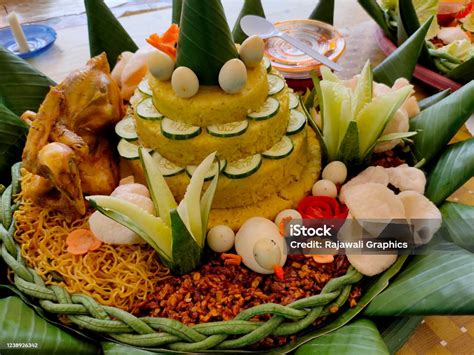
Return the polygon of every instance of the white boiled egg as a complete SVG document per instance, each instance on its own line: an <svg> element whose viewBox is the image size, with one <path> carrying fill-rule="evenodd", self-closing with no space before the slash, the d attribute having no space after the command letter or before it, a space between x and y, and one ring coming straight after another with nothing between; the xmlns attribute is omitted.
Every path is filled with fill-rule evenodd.
<svg viewBox="0 0 474 355"><path fill-rule="evenodd" d="M336 198L338 193L336 185L331 181L329 180L323 179L318 181L313 185L312 190L312 195L315 196L326 196L334 198Z"/></svg>
<svg viewBox="0 0 474 355"><path fill-rule="evenodd" d="M165 53L157 50L149 54L147 61L149 71L155 78L161 81L166 81L170 79L173 73L175 63L171 57Z"/></svg>
<svg viewBox="0 0 474 355"><path fill-rule="evenodd" d="M247 38L241 45L239 49L239 55L240 57L247 67L251 68L255 67L262 61L264 53L264 49L265 45L263 39L258 36L253 35Z"/></svg>
<svg viewBox="0 0 474 355"><path fill-rule="evenodd" d="M234 246L235 234L231 228L225 225L219 225L212 227L209 231L207 235L207 242L211 250L220 253L226 252L230 250Z"/></svg>
<svg viewBox="0 0 474 355"><path fill-rule="evenodd" d="M322 178L328 180L332 181L335 184L341 184L346 180L347 176L347 168L345 164L343 162L339 161L332 161L323 169L322 174Z"/></svg>
<svg viewBox="0 0 474 355"><path fill-rule="evenodd" d="M186 67L182 66L175 69L172 75L171 80L171 84L174 91L177 96L183 98L189 98L193 96L198 92L199 88L199 82L198 78L194 72L190 69Z"/></svg>
<svg viewBox="0 0 474 355"><path fill-rule="evenodd" d="M230 94L235 94L241 91L244 87L247 81L247 70L243 62L239 59L231 59L224 64L220 70L218 78L219 84L223 91Z"/></svg>

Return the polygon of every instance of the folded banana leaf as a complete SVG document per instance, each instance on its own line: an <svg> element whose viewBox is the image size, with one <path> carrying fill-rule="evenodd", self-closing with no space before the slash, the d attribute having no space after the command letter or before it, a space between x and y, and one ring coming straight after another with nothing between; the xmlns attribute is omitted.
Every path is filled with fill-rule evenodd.
<svg viewBox="0 0 474 355"><path fill-rule="evenodd" d="M172 3L172 23L174 23L178 25L180 25L180 19L182 10L182 6L183 0L173 0Z"/></svg>
<svg viewBox="0 0 474 355"><path fill-rule="evenodd" d="M241 19L245 16L249 15L253 15L258 16L265 18L264 10L260 0L244 0L244 4L238 16L233 29L232 34L235 43L241 44L248 36L242 31L240 24Z"/></svg>
<svg viewBox="0 0 474 355"><path fill-rule="evenodd" d="M451 89L446 89L446 90L439 92L421 100L418 103L420 110L421 111L422 111L435 104L442 100L446 97L451 93Z"/></svg>
<svg viewBox="0 0 474 355"><path fill-rule="evenodd" d="M414 137L415 155L419 161L423 159L428 163L434 158L438 156L455 134L474 111L474 82L471 82L447 97L435 104L424 110L414 118L410 120L410 131L418 131L419 133Z"/></svg>
<svg viewBox="0 0 474 355"><path fill-rule="evenodd" d="M409 80L411 80L413 72L422 49L425 44L425 36L433 20L432 16L411 36L399 47L393 52L381 63L373 71L375 81L381 83L391 86L398 78L403 77Z"/></svg>
<svg viewBox="0 0 474 355"><path fill-rule="evenodd" d="M313 10L309 17L309 19L317 20L320 21L333 25L334 17L334 9L335 1L333 0L319 0L319 1L316 6Z"/></svg>
<svg viewBox="0 0 474 355"><path fill-rule="evenodd" d="M138 48L126 31L107 6L103 0L85 0L85 5L88 23L90 55L93 57L103 52L107 54L108 61L111 69L114 67L120 54L125 51L135 52Z"/></svg>
<svg viewBox="0 0 474 355"><path fill-rule="evenodd" d="M438 205L442 203L453 193L468 180L474 176L474 137L451 145L443 153L428 176L425 195L434 203Z"/></svg>
<svg viewBox="0 0 474 355"><path fill-rule="evenodd" d="M367 319L360 319L352 323L331 333L320 337L301 346L295 353L295 355L310 355L314 354L325 355L330 355L334 354L343 355L361 354L368 355L378 355L389 354L389 351L375 324L371 321Z"/></svg>
<svg viewBox="0 0 474 355"><path fill-rule="evenodd" d="M19 115L28 110L37 111L49 90L50 86L56 85L56 83L45 75L33 67L27 62L12 53L8 50L0 46L0 102L7 106L14 114Z"/></svg>
<svg viewBox="0 0 474 355"><path fill-rule="evenodd" d="M378 326L379 330L382 329L381 334L384 341L390 353L391 354L395 354L408 340L413 334L413 333L420 324L424 316L410 316L408 317L374 317L373 319Z"/></svg>
<svg viewBox="0 0 474 355"><path fill-rule="evenodd" d="M456 67L456 68L452 70L448 73L448 77L459 82L463 83L467 83L473 80L474 80L474 57L472 57L472 58Z"/></svg>
<svg viewBox="0 0 474 355"><path fill-rule="evenodd" d="M358 0L358 2L364 9L372 18L383 30L386 36L394 43L396 43L396 36L388 26L386 21L384 12L378 4L376 0Z"/></svg>
<svg viewBox="0 0 474 355"><path fill-rule="evenodd" d="M458 203L446 202L441 206L440 210L443 216L443 224L446 229L446 238L461 247L473 253L474 253L474 235L473 231L474 219L474 206L471 206Z"/></svg>

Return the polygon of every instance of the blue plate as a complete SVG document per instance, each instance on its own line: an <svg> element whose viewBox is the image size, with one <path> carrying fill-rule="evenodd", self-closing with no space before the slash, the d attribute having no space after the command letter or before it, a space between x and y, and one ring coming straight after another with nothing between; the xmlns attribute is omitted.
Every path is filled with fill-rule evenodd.
<svg viewBox="0 0 474 355"><path fill-rule="evenodd" d="M56 32L52 27L44 25L28 24L23 24L22 27L30 48L29 52L20 53L16 42L14 38L10 27L7 27L0 30L0 45L1 45L15 54L24 59L34 57L42 53L51 47L55 41L57 36Z"/></svg>

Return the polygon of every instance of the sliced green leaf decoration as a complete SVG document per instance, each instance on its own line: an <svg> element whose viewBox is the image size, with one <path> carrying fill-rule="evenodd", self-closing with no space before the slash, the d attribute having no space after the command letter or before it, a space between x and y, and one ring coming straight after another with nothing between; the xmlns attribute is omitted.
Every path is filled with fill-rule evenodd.
<svg viewBox="0 0 474 355"><path fill-rule="evenodd" d="M425 98L419 101L418 103L420 110L421 111L422 111L435 104L442 100L446 97L451 93L451 89L447 89L445 90L437 93L431 96Z"/></svg>
<svg viewBox="0 0 474 355"><path fill-rule="evenodd" d="M466 249L473 253L474 253L474 235L473 231L474 215L474 206L471 206L458 203L449 202L445 202L440 208L443 218L443 224L447 232L446 237L444 234L445 239L452 241L453 243Z"/></svg>
<svg viewBox="0 0 474 355"><path fill-rule="evenodd" d="M402 132L400 133L393 133L385 135L381 137L377 140L377 144L378 143L389 141L396 139L402 139L411 137L417 134L417 132Z"/></svg>
<svg viewBox="0 0 474 355"><path fill-rule="evenodd" d="M248 37L242 30L240 25L240 21L244 16L251 15L259 16L265 18L264 10L260 0L244 0L244 4L238 16L233 29L232 34L234 42L240 44Z"/></svg>
<svg viewBox="0 0 474 355"><path fill-rule="evenodd" d="M295 353L297 355L310 355L314 354L327 355L335 354L342 355L362 354L367 355L376 355L389 354L387 347L382 338L377 328L373 322L367 319L360 319L331 333L320 337L301 346Z"/></svg>
<svg viewBox="0 0 474 355"><path fill-rule="evenodd" d="M153 352L144 350L138 348L117 343L111 342L103 342L102 345L102 350L104 355L132 355L130 354L137 355L152 355L158 353L154 351Z"/></svg>
<svg viewBox="0 0 474 355"><path fill-rule="evenodd" d="M178 25L179 27L180 23L180 19L181 17L183 0L173 0L172 3L172 23L174 23Z"/></svg>
<svg viewBox="0 0 474 355"><path fill-rule="evenodd" d="M473 138L450 145L441 156L428 176L425 195L434 203L438 205L440 204L468 180L474 176L474 138Z"/></svg>
<svg viewBox="0 0 474 355"><path fill-rule="evenodd" d="M6 106L14 113L19 116L28 110L37 111L43 101L51 86L57 85L56 83L45 75L33 67L27 62L12 53L6 49L0 46L0 102Z"/></svg>
<svg viewBox="0 0 474 355"><path fill-rule="evenodd" d="M401 77L411 80L413 72L422 49L425 44L425 36L434 17L431 17L411 36L399 47L393 52L381 63L374 69L374 79L376 82L383 83L391 87L396 80Z"/></svg>
<svg viewBox="0 0 474 355"><path fill-rule="evenodd" d="M442 100L424 110L414 118L410 120L410 130L420 132L414 137L415 147L415 155L418 160L425 159L429 162L433 158L437 157L452 138L474 111L474 82L471 82Z"/></svg>
<svg viewBox="0 0 474 355"><path fill-rule="evenodd" d="M394 43L396 43L396 38L388 26L384 12L379 5L376 0L358 0L358 2L364 9L372 18L383 30L386 36Z"/></svg>
<svg viewBox="0 0 474 355"><path fill-rule="evenodd" d="M135 52L138 48L126 31L107 6L103 0L84 0L85 5L88 25L90 54L92 58L104 52L107 54L108 61L111 69L114 67L120 54L125 51Z"/></svg>
<svg viewBox="0 0 474 355"><path fill-rule="evenodd" d="M74 337L68 333L53 325L36 315L34 311L21 301L19 297L12 296L0 299L0 348L8 354L7 343L37 344L37 347L30 349L31 353L54 354L63 354L67 353L80 354L97 354L98 350L94 345L80 340ZM19 353L19 349L12 349L15 353Z"/></svg>
<svg viewBox="0 0 474 355"><path fill-rule="evenodd" d="M362 162L360 158L360 154L358 149L353 149L360 146L359 137L359 132L358 127L356 121L351 121L348 126L344 137L340 144L336 159L340 161L345 161L347 165L354 166L359 166Z"/></svg>
<svg viewBox="0 0 474 355"><path fill-rule="evenodd" d="M333 0L319 0L316 6L313 10L309 17L309 19L317 20L320 21L333 25L334 17L334 9L335 1Z"/></svg>
<svg viewBox="0 0 474 355"><path fill-rule="evenodd" d="M11 165L20 160L28 131L28 125L6 107L2 104L0 104L0 182L7 183L9 182L10 171Z"/></svg>
<svg viewBox="0 0 474 355"><path fill-rule="evenodd" d="M451 243L443 242L437 245L435 249L428 254L414 257L403 271L397 275L389 287L377 296L368 306L365 311L365 315L370 316L423 315L430 314L472 314L474 310L474 297L472 297L472 281L474 277L474 255L467 251Z"/></svg>
<svg viewBox="0 0 474 355"><path fill-rule="evenodd" d="M176 66L184 66L190 68L197 76L201 85L217 85L219 71L228 60L239 57L224 13L220 0L186 0L183 5L177 55Z"/></svg>
<svg viewBox="0 0 474 355"><path fill-rule="evenodd" d="M403 346L413 334L413 333L420 324L423 319L423 316L409 316L405 317L398 317L382 318L383 325L386 325L381 333L383 339L390 353L391 354L395 354L398 350L402 348ZM379 318L376 318L377 323L380 324L380 322L378 322Z"/></svg>
<svg viewBox="0 0 474 355"><path fill-rule="evenodd" d="M459 65L448 73L448 77L459 82L463 83L467 83L473 80L474 80L474 55L472 58Z"/></svg>

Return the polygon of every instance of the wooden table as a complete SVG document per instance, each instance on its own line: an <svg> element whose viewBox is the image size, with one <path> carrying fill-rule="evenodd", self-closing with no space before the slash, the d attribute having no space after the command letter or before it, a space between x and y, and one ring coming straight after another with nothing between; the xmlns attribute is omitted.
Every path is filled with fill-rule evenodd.
<svg viewBox="0 0 474 355"><path fill-rule="evenodd" d="M399 354L467 354L468 349L474 349L474 317L458 317L426 317L423 323L405 346L400 350ZM347 50L339 62L346 68L340 75L347 78L360 71L366 59L370 58L373 65L378 64L384 57L372 38L375 27L373 22L357 4L356 0L338 0L336 4L335 25L347 39ZM29 60L29 62L59 83L69 72L84 65L89 56L87 27L84 20L76 19L68 26L67 19L62 19L57 40L53 48L39 57ZM139 46L145 45L145 37L154 32L160 33L167 29L170 23L171 13L168 0L155 3L157 10L121 17L120 21ZM262 0L268 18L272 21L307 17L315 6L316 0ZM75 6L74 11L81 11L82 1L70 0L40 0L42 8L47 14L41 18L48 18L47 13L48 5L54 15L58 6L65 6L70 9ZM228 20L232 27L240 10L243 1L231 0L222 0ZM452 197L459 202L474 204L474 180L472 180ZM29 15L34 20L36 15L34 8L23 6L25 13L18 11L27 20ZM424 96L433 91L418 84L416 89L419 96ZM465 139L471 135L464 128L455 139ZM6 0L6 5L29 3L22 0ZM123 3L131 0L107 0L116 3ZM142 0L141 3L147 3L151 0ZM50 23L59 23L53 19Z"/></svg>

